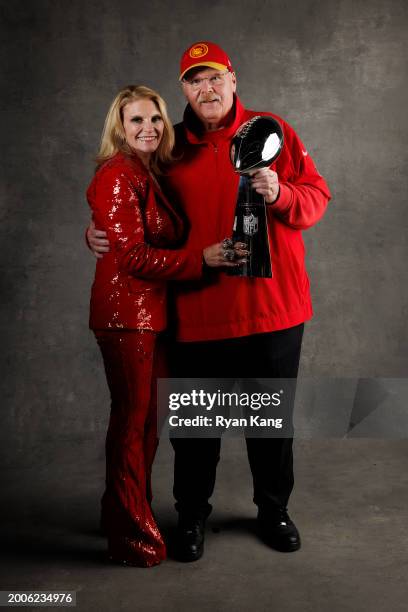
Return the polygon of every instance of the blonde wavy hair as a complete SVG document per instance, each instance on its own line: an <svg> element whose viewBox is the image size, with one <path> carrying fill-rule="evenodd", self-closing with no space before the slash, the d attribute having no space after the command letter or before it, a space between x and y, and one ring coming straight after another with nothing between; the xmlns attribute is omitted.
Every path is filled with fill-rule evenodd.
<svg viewBox="0 0 408 612"><path fill-rule="evenodd" d="M175 140L173 127L167 113L167 107L165 102L161 96L155 91L145 86L138 86L130 85L120 90L112 102L106 117L101 139L99 150L96 160L98 166L112 157L120 151L131 156L132 151L126 141L123 125L123 109L127 104L136 100L145 99L151 100L156 106L162 117L164 124L164 129L162 138L158 147L152 155L151 162L151 167L154 172L161 174L164 170L174 159L172 152Z"/></svg>

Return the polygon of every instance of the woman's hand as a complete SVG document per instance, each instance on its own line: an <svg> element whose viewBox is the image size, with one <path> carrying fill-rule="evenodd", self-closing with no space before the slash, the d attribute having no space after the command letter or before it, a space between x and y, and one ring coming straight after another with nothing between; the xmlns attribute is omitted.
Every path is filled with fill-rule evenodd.
<svg viewBox="0 0 408 612"><path fill-rule="evenodd" d="M216 267L236 267L243 264L246 260L246 257L249 253L244 243L238 242L234 244L231 248L226 248L225 241L213 244L203 250L203 257L207 266L215 268Z"/></svg>

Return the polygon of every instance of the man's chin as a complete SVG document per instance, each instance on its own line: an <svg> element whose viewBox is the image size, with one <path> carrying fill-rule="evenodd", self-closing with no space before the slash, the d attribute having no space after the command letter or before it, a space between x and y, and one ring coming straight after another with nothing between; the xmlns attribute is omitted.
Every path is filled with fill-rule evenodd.
<svg viewBox="0 0 408 612"><path fill-rule="evenodd" d="M207 111L202 109L201 110L200 116L202 120L203 121L209 123L219 123L222 119L222 113L218 112L219 113L215 113L209 109Z"/></svg>

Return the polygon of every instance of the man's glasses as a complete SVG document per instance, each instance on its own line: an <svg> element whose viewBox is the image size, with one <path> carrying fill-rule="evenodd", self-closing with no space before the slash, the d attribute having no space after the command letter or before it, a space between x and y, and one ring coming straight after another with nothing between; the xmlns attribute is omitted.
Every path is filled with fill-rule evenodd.
<svg viewBox="0 0 408 612"><path fill-rule="evenodd" d="M190 87L193 91L197 91L201 89L203 85L204 81L208 81L211 88L212 87L216 87L221 85L224 83L225 77L229 72L227 69L225 72L221 72L209 77L187 79L183 78L182 82Z"/></svg>

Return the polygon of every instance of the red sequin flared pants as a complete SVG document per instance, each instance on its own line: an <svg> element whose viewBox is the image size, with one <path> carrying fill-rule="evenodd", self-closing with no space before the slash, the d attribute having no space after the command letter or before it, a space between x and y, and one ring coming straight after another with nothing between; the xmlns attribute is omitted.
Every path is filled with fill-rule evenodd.
<svg viewBox="0 0 408 612"><path fill-rule="evenodd" d="M165 545L151 510L151 470L157 447L156 377L164 374L164 361L156 333L142 330L96 331L95 335L103 356L107 380L111 396L111 412L106 441L106 489L102 499L102 522L108 536L108 549L111 560L126 564L147 567L160 563L166 556Z"/></svg>

